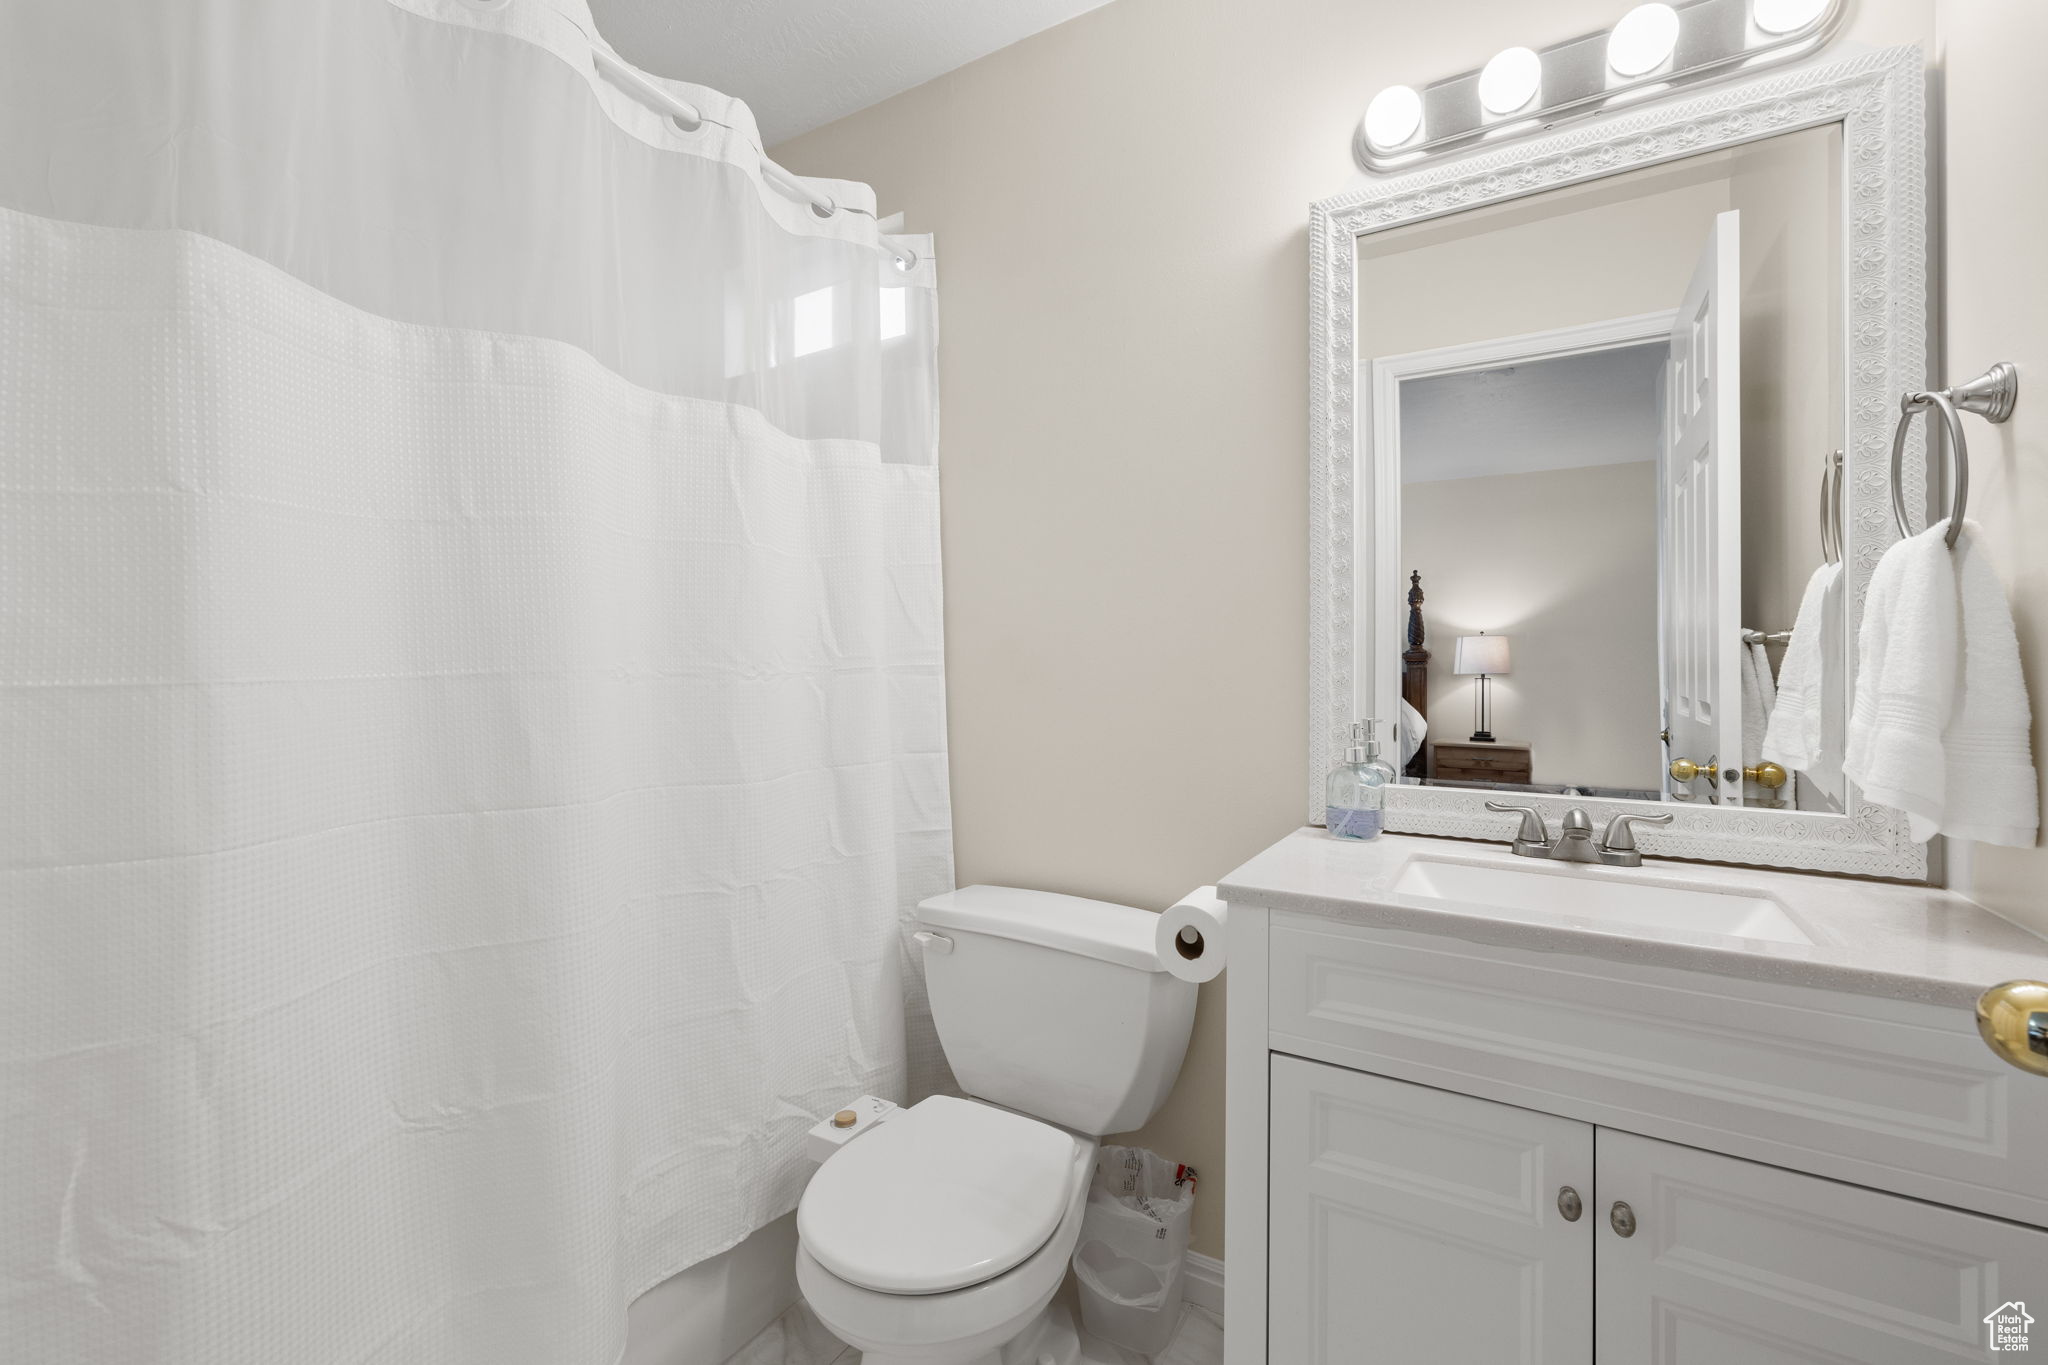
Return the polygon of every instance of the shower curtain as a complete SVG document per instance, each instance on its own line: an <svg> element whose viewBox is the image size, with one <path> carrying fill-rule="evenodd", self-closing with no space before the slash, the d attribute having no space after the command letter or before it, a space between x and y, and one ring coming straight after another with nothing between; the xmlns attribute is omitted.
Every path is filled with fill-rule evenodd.
<svg viewBox="0 0 2048 1365"><path fill-rule="evenodd" d="M708 89L661 83L705 115L695 130L649 110L592 67L597 33L581 0L0 0L0 1359L32 1365L611 1365L630 1296L792 1208L807 1174L802 1139L816 1119L862 1091L901 1098L945 1084L901 926L919 898L951 885L938 565L934 275L929 242L892 261L863 186L814 181L838 206L826 215L767 183L748 109Z"/></svg>

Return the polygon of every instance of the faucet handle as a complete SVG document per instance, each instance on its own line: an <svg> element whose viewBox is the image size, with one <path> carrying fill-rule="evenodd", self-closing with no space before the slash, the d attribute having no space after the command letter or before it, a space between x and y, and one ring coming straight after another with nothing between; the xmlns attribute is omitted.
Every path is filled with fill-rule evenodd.
<svg viewBox="0 0 2048 1365"><path fill-rule="evenodd" d="M1633 833L1633 826L1638 823L1661 825L1670 824L1674 817L1669 812L1656 815L1622 813L1611 817L1601 839L1601 852L1631 852L1637 849Z"/></svg>
<svg viewBox="0 0 2048 1365"><path fill-rule="evenodd" d="M1536 847L1546 847L1549 843L1549 837L1541 813L1532 806L1498 802L1488 799L1485 804L1489 811L1521 815L1521 827L1514 841L1518 849L1525 846Z"/></svg>

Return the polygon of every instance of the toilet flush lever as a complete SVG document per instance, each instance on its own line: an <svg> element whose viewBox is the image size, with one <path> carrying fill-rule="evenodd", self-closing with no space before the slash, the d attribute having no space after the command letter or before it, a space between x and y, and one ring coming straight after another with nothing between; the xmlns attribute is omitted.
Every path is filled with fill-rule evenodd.
<svg viewBox="0 0 2048 1365"><path fill-rule="evenodd" d="M928 951L943 954L949 954L955 949L954 941L948 936L930 931L920 930L913 933L913 939Z"/></svg>

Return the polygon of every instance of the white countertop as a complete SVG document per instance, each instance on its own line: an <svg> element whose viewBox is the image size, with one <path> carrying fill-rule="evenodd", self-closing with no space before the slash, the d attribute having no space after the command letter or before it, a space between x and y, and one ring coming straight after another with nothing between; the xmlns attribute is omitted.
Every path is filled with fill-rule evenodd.
<svg viewBox="0 0 2048 1365"><path fill-rule="evenodd" d="M1519 949L1568 953L1757 980L1971 1008L1985 987L2013 978L2048 979L2048 942L1949 890L1866 882L1841 877L1648 859L1636 870L1517 858L1502 844L1391 834L1369 841L1336 840L1317 828L1304 828L1266 849L1223 878L1218 892L1230 902ZM1655 881L1705 890L1746 892L1777 900L1814 942L1799 944L1518 912L1511 918L1472 906L1397 894L1391 889L1405 864L1417 854L1594 879Z"/></svg>

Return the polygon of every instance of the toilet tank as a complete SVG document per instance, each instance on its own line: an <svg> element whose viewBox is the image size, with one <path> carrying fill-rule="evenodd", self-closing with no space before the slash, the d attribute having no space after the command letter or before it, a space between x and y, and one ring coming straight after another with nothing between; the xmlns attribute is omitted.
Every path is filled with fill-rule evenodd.
<svg viewBox="0 0 2048 1365"><path fill-rule="evenodd" d="M1166 973L1153 946L1158 916L1141 909L1046 892L980 885L928 899L918 909L931 1011L946 1057L965 1093L1094 1137L1138 1128L1156 1112L1177 1079L1190 1035L1197 988Z"/></svg>

